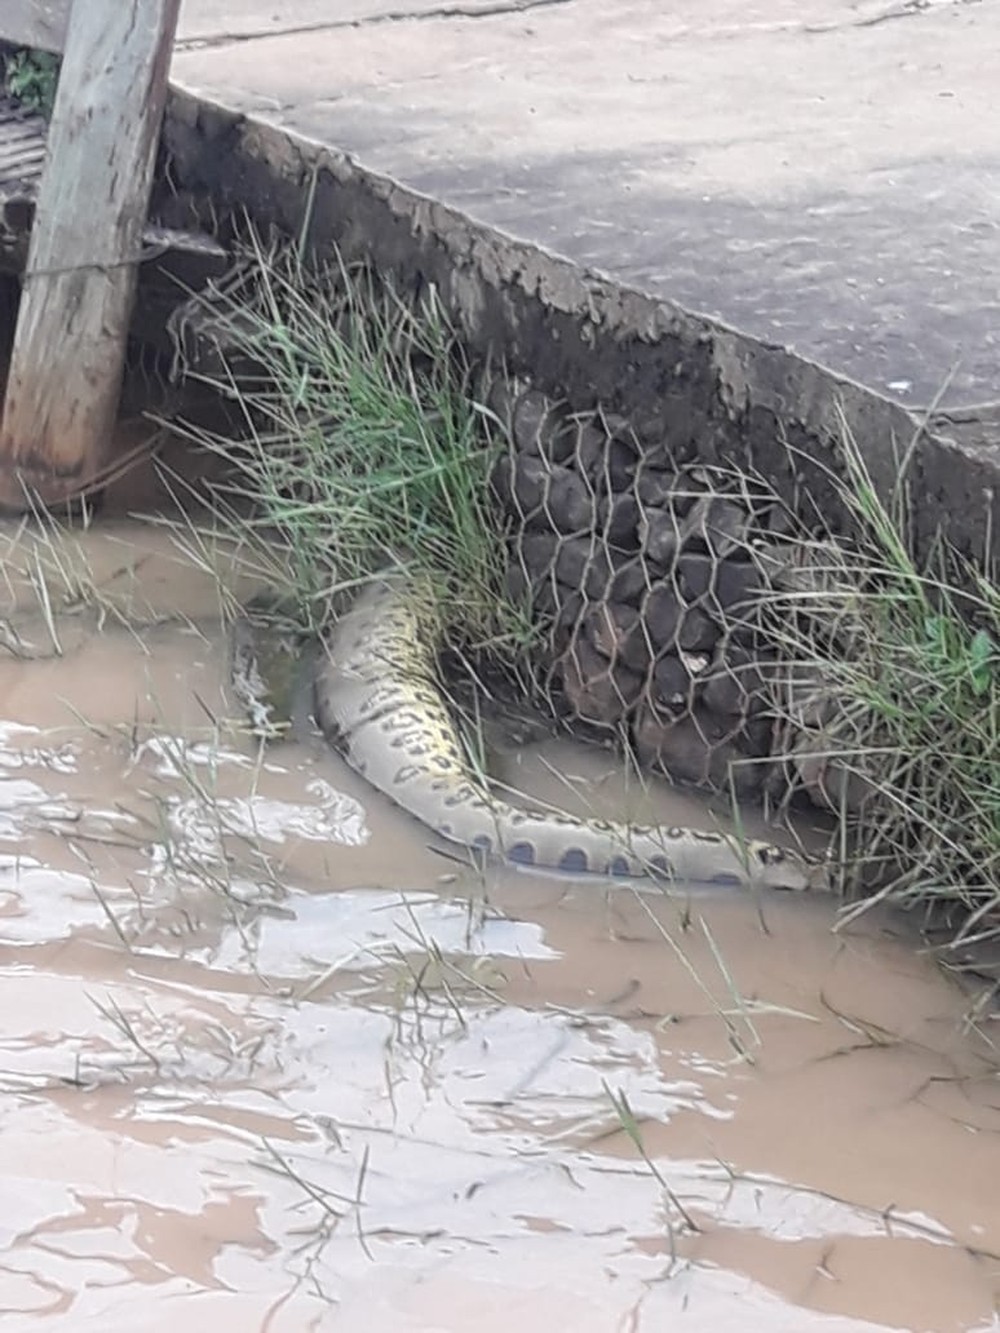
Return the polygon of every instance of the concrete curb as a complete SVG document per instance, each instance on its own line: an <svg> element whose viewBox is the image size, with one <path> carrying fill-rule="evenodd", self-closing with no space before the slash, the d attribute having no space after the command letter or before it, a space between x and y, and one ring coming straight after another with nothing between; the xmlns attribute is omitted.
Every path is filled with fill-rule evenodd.
<svg viewBox="0 0 1000 1333"><path fill-rule="evenodd" d="M755 467L793 500L805 490L837 530L845 525L829 476L837 471L842 422L860 443L878 490L888 497L921 422L901 405L798 355L648 295L486 226L363 166L342 151L174 88L163 133L172 189L208 199L223 219L245 208L258 223L298 235L311 202L309 239L321 248L335 242L348 261L367 256L404 286L434 282L474 354L499 356L547 395L565 399L577 411L599 403L628 417L641 440L667 437L680 459ZM926 551L940 530L961 554L979 563L1000 564L1000 430L997 413L988 409L935 418L914 445L908 476L916 547Z"/></svg>

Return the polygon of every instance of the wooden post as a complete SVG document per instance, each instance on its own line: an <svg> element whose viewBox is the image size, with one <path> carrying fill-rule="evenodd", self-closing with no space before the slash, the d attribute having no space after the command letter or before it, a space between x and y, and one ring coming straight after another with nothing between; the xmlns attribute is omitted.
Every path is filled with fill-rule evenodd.
<svg viewBox="0 0 1000 1333"><path fill-rule="evenodd" d="M166 97L169 62L181 0L73 0L65 41L65 52L48 139L48 150L31 237L0 434L0 507L25 509L26 494L47 504L64 500L99 471L108 454L121 386L125 346L134 297L136 271Z"/></svg>

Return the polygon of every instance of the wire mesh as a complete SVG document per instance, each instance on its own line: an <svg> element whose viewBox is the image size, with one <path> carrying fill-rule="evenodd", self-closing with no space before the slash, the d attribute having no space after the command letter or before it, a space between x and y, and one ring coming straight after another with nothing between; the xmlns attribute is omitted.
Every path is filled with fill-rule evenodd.
<svg viewBox="0 0 1000 1333"><path fill-rule="evenodd" d="M536 389L498 380L490 391L489 407L501 422L509 447L494 469L492 485L511 527L508 592L528 604L543 633L530 670L536 692L563 721L625 739L641 765L682 781L745 795L786 787L799 773L783 762L802 739L787 719L813 692L822 700L822 683L784 661L772 624L776 607L788 608L803 574L793 540L799 523L784 501L763 481L725 468L677 460L665 442L653 448L641 445L626 419L599 410L581 415L561 408Z"/></svg>

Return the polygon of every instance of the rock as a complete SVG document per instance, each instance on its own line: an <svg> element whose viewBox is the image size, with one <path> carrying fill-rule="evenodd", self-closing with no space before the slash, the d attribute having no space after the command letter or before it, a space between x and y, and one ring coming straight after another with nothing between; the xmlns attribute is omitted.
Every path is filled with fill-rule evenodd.
<svg viewBox="0 0 1000 1333"><path fill-rule="evenodd" d="M578 470L575 455L576 451L577 429L575 423L571 420L562 419L549 440L547 456L552 462L569 467L573 470Z"/></svg>
<svg viewBox="0 0 1000 1333"><path fill-rule="evenodd" d="M598 514L605 540L619 549L638 549L637 538L637 527L639 519L639 507L635 497L629 494L621 494L600 500Z"/></svg>
<svg viewBox="0 0 1000 1333"><path fill-rule="evenodd" d="M612 666L583 636L579 636L566 650L561 660L563 689L574 712L585 721L615 728L631 713L641 694L642 682L638 675L622 666Z"/></svg>
<svg viewBox="0 0 1000 1333"><path fill-rule="evenodd" d="M548 519L559 532L566 534L576 534L593 531L596 520L593 497L585 481L574 472L562 467L554 467L547 502Z"/></svg>
<svg viewBox="0 0 1000 1333"><path fill-rule="evenodd" d="M694 704L694 690L696 678L679 654L668 654L657 661L653 674L654 688L654 702L663 703L672 714L677 715L689 711Z"/></svg>
<svg viewBox="0 0 1000 1333"><path fill-rule="evenodd" d="M630 419L619 413L607 411L600 406L594 416L595 424L602 428L607 439L626 442L637 455L640 448Z"/></svg>
<svg viewBox="0 0 1000 1333"><path fill-rule="evenodd" d="M567 425L567 438L569 446L569 452L565 461L583 476L594 476L598 470L600 462L606 450L607 438L605 433L590 416L584 417L576 416Z"/></svg>
<svg viewBox="0 0 1000 1333"><path fill-rule="evenodd" d="M499 420L504 430L509 432L511 428L513 406L523 387L515 380L509 380L505 378L495 378L489 386L486 396L486 406Z"/></svg>
<svg viewBox="0 0 1000 1333"><path fill-rule="evenodd" d="M679 521L672 511L661 508L644 508L640 507L637 535L640 549L649 561L660 567L663 572L673 570L682 541Z"/></svg>
<svg viewBox="0 0 1000 1333"><path fill-rule="evenodd" d="M645 570L639 557L622 554L608 545L601 537L582 534L569 537L551 537L556 574L560 582L583 592L593 601L600 601L607 597L614 601L637 603L639 594L647 585Z"/></svg>
<svg viewBox="0 0 1000 1333"><path fill-rule="evenodd" d="M751 652L738 644L728 644L717 652L715 660L700 683L699 699L706 708L726 716L743 717L759 712L766 704L764 680L757 662Z"/></svg>
<svg viewBox="0 0 1000 1333"><path fill-rule="evenodd" d="M530 582L520 562L514 560L508 567L505 577L505 590L508 597L520 606L529 605L533 602L533 593Z"/></svg>
<svg viewBox="0 0 1000 1333"><path fill-rule="evenodd" d="M674 719L660 715L645 703L638 711L633 731L635 747L641 762L666 773L676 780L723 790L730 789L730 775L738 795L746 795L759 790L763 777L763 768L745 761L745 757L710 716L700 712Z"/></svg>
<svg viewBox="0 0 1000 1333"><path fill-rule="evenodd" d="M560 547L560 538L554 533L537 533L528 531L524 533L516 544L511 556L510 566L522 573L524 581L528 586L533 586L543 580L549 578L556 569L558 552Z"/></svg>
<svg viewBox="0 0 1000 1333"><path fill-rule="evenodd" d="M821 617L825 619L834 600L843 602L849 586L844 579L844 552L835 541L804 541L800 539L767 541L760 539L753 542L753 559L762 572L762 582L776 590L797 595L796 608L800 614L815 604Z"/></svg>
<svg viewBox="0 0 1000 1333"><path fill-rule="evenodd" d="M760 757L744 751L730 742L723 749L714 751L711 778L713 786L729 795L734 793L739 798L760 801L773 771L773 765L766 759L766 752Z"/></svg>
<svg viewBox="0 0 1000 1333"><path fill-rule="evenodd" d="M878 798L879 789L866 775L830 753L832 738L821 732L801 737L792 761L795 772L813 804L837 813L844 812L854 816L860 814L866 805Z"/></svg>
<svg viewBox="0 0 1000 1333"><path fill-rule="evenodd" d="M794 513L783 502L775 502L768 507L765 512L760 515L758 521L761 527L773 534L780 537L792 537L802 533L803 525Z"/></svg>
<svg viewBox="0 0 1000 1333"><path fill-rule="evenodd" d="M528 453L516 456L511 469L509 460L501 459L493 474L499 477L499 484L494 481L494 488L514 516L532 529L570 534L590 531L594 522L594 509L591 496L585 482L568 468L551 464L534 454ZM500 465L509 464L505 472Z"/></svg>
<svg viewBox="0 0 1000 1333"><path fill-rule="evenodd" d="M550 462L561 463L565 458L556 458L554 452L563 424L562 416L552 402L538 390L531 389L517 397L511 416L511 430L517 450L527 453L534 453Z"/></svg>
<svg viewBox="0 0 1000 1333"><path fill-rule="evenodd" d="M630 413L630 424L632 433L639 446L641 455L658 467L667 457L667 449L668 433L665 429L663 414L658 405L645 409L638 409Z"/></svg>
<svg viewBox="0 0 1000 1333"><path fill-rule="evenodd" d="M559 592L551 568L546 572L542 569L535 572L515 557L509 565L506 576L506 587L508 595L519 605L527 607L533 615L549 617L555 613L559 605ZM545 534L530 534L531 537L545 538Z"/></svg>
<svg viewBox="0 0 1000 1333"><path fill-rule="evenodd" d="M740 750L749 756L763 758L771 755L773 749L774 729L774 720L765 713L746 719L742 719L737 739Z"/></svg>
<svg viewBox="0 0 1000 1333"><path fill-rule="evenodd" d="M689 606L702 601L713 588L720 562L712 555L690 551L686 551L677 559L676 572L680 587Z"/></svg>
<svg viewBox="0 0 1000 1333"><path fill-rule="evenodd" d="M578 589L569 587L557 581L554 585L555 593L555 617L563 624L571 627L581 621L585 610L590 604L586 598L581 595Z"/></svg>
<svg viewBox="0 0 1000 1333"><path fill-rule="evenodd" d="M730 557L719 564L715 580L714 599L724 621L734 617L740 612L746 610L755 604L764 586L764 580L761 571L754 563Z"/></svg>
<svg viewBox="0 0 1000 1333"><path fill-rule="evenodd" d="M623 432L613 432L602 438L601 448L593 454L590 463L590 473L596 485L610 491L634 493L636 471L639 465L639 449L631 430L627 429Z"/></svg>
<svg viewBox="0 0 1000 1333"><path fill-rule="evenodd" d="M673 589L666 582L660 582L640 602L640 612L645 621L647 631L654 654L677 648L677 634L683 609Z"/></svg>
<svg viewBox="0 0 1000 1333"><path fill-rule="evenodd" d="M610 558L606 548L599 538L588 534L566 538L556 538L553 557L558 578L565 584L586 593L587 597L597 601L605 596L612 573Z"/></svg>
<svg viewBox="0 0 1000 1333"><path fill-rule="evenodd" d="M510 488L510 507L517 518L528 523L540 517L554 531L554 524L548 523L548 499L553 480L553 467L532 453L514 456L512 462Z"/></svg>
<svg viewBox="0 0 1000 1333"><path fill-rule="evenodd" d="M633 556L617 562L612 555L613 573L608 594L613 600L638 605L643 595L649 591L651 584L651 575L641 556Z"/></svg>
<svg viewBox="0 0 1000 1333"><path fill-rule="evenodd" d="M513 474L514 460L512 454L504 454L497 459L490 472L489 479L489 487L493 496L503 510L509 513L514 513L513 498Z"/></svg>
<svg viewBox="0 0 1000 1333"><path fill-rule="evenodd" d="M683 610L676 638L676 646L684 652L697 653L712 652L722 635L721 629L704 611L696 607Z"/></svg>
<svg viewBox="0 0 1000 1333"><path fill-rule="evenodd" d="M772 690L779 713L788 718L795 730L805 730L827 726L834 718L837 712L836 698L830 685L819 668L805 663L793 663L774 667L770 677L773 682Z"/></svg>
<svg viewBox="0 0 1000 1333"><path fill-rule="evenodd" d="M552 655L553 659L560 657L581 634L582 622L586 611L590 605L583 595L577 591L570 592L557 585L559 594L557 612L551 635Z"/></svg>
<svg viewBox="0 0 1000 1333"><path fill-rule="evenodd" d="M632 490L639 457L633 441L619 438L609 441L604 461L606 473L614 490L619 492Z"/></svg>
<svg viewBox="0 0 1000 1333"><path fill-rule="evenodd" d="M517 600L529 600L533 611L549 616L560 610L574 597L583 592L595 603L605 596L609 571L606 559L599 550L593 559L599 562L604 559L604 580L594 592L589 585L600 581L586 577L582 557L571 558L579 546L590 547L590 538L564 538L556 534L526 531L511 556L506 579L508 592ZM581 614L583 598L579 597L572 607L577 615Z"/></svg>
<svg viewBox="0 0 1000 1333"><path fill-rule="evenodd" d="M727 716L740 717L748 711L749 696L740 677L724 668L708 678L699 693L700 702L711 711Z"/></svg>
<svg viewBox="0 0 1000 1333"><path fill-rule="evenodd" d="M603 603L588 614L586 621L586 631L595 648L612 664L622 664L641 675L647 673L651 660L651 649L645 626L637 610L629 605Z"/></svg>
<svg viewBox="0 0 1000 1333"><path fill-rule="evenodd" d="M739 547L747 545L749 522L748 516L742 505L719 496L704 496L698 499L686 517L682 526L683 545L695 539L706 548L709 553L721 558Z"/></svg>
<svg viewBox="0 0 1000 1333"><path fill-rule="evenodd" d="M637 467L635 478L635 493L642 504L659 509L668 510L681 518L689 511L702 487L696 493L685 476L669 465L660 466L652 465L643 459Z"/></svg>

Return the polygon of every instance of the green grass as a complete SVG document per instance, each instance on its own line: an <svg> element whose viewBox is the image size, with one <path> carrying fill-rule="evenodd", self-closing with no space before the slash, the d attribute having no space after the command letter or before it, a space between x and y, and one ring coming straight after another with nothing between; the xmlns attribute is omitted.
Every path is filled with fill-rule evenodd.
<svg viewBox="0 0 1000 1333"><path fill-rule="evenodd" d="M775 603L771 626L788 660L820 679L830 715L816 736L815 754L826 763L846 840L853 844L848 890L932 909L958 906L961 910L960 938L1000 932L1000 585L938 542L928 561L919 565L912 554L905 461L894 495L880 499L859 446L843 423L845 475L838 484L841 499L853 519L855 537L851 545L825 541L815 544L811 565L822 573L814 585Z"/></svg>
<svg viewBox="0 0 1000 1333"><path fill-rule="evenodd" d="M432 291L418 301L405 301L364 268L306 266L293 246L270 250L251 235L243 279L211 305L223 329L229 373L214 384L236 406L240 440L195 431L195 436L228 463L228 480L215 487L214 502L222 521L256 536L259 552L274 542L282 549L274 570L283 595L294 598L309 629L320 627L337 597L389 566L420 575L446 609L449 629L480 647L505 635L524 636L527 622L505 594L506 536L489 493L490 470L504 444L492 415L475 402L459 344Z"/></svg>
<svg viewBox="0 0 1000 1333"><path fill-rule="evenodd" d="M8 47L5 51L1 51L3 70L2 91L14 98L27 110L39 112L47 118L51 116L59 74L60 60L55 55L33 49Z"/></svg>

